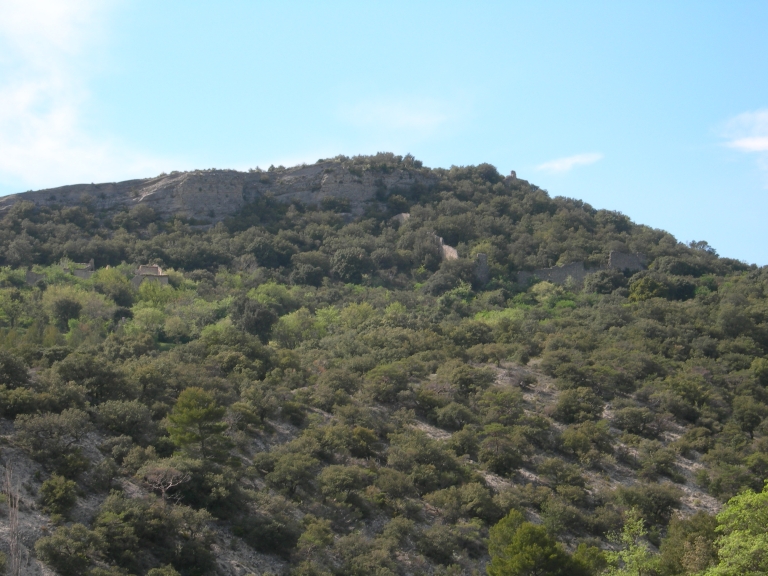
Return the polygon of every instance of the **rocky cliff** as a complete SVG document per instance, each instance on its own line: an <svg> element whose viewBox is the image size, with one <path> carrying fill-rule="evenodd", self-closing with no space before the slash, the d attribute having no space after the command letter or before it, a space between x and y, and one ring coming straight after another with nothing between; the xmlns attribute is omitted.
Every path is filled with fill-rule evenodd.
<svg viewBox="0 0 768 576"><path fill-rule="evenodd" d="M270 194L280 201L290 202L296 200L309 204L317 204L327 197L348 200L352 214L363 213L365 203L375 198L378 191L393 191L410 188L415 185L431 186L437 179L427 171L416 168L396 168L388 170L364 169L334 160L314 164L267 171L201 170L164 174L157 177L116 183L80 184L16 194L0 198L0 214L19 201L30 201L38 205L74 206L90 202L96 209L110 211L144 205L152 208L163 218L176 215L211 222L222 220L260 196Z"/></svg>

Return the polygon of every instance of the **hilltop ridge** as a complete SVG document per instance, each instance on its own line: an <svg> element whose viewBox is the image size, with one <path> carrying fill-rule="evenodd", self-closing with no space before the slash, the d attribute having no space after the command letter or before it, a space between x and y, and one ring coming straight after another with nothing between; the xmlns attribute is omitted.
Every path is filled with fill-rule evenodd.
<svg viewBox="0 0 768 576"><path fill-rule="evenodd" d="M398 165L361 166L343 156L309 165L243 172L217 169L174 172L150 178L129 180L123 182L78 184L15 194L0 198L0 213L5 212L18 201L29 201L38 206L77 206L87 201L95 210L112 211L130 208L141 205L151 207L162 219L176 216L209 222L219 221L234 214L244 206L262 196L270 195L282 202L299 201L306 204L317 204L326 198L348 200L352 214L362 214L364 204L374 198L376 192L410 188L415 185L430 186L438 180L428 169L422 169L413 162L400 161Z"/></svg>

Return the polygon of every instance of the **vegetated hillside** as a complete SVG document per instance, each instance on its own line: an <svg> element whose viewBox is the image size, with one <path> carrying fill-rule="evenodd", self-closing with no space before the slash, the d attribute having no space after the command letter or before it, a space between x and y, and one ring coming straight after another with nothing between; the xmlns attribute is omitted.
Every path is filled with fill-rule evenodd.
<svg viewBox="0 0 768 576"><path fill-rule="evenodd" d="M117 213L88 203L78 207L15 202L0 221L0 415L2 463L19 482L23 574L43 574L43 565L67 574L474 574L508 574L534 573L511 567L518 551L549 550L548 574L597 574L624 549L659 575L693 574L726 559L725 541L716 541L714 512L744 489L760 490L768 473L768 359L768 270L720 257L704 242L682 245L668 233L635 224L626 216L548 193L486 165L429 170L396 155L327 160L332 170L374 183L380 174L419 172L421 182L369 190L366 201L328 195L311 204L259 195L216 226L201 227L182 218L162 217L143 204ZM518 271L582 261L597 271L582 283L516 282ZM610 252L644 254L649 269L638 272L603 269ZM160 264L167 284L135 276L139 264ZM2 504L0 549L10 556L11 523ZM477 273L477 253L488 258L489 278ZM96 273L71 273L92 258ZM446 260L442 242L456 248L458 258ZM749 509L749 493L727 510ZM728 535L727 513L718 520ZM625 540L608 539L624 528Z"/></svg>

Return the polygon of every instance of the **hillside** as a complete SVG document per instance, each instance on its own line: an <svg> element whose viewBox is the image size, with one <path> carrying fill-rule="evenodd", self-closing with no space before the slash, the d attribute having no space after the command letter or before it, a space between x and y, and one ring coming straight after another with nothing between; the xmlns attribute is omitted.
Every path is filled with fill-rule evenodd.
<svg viewBox="0 0 768 576"><path fill-rule="evenodd" d="M321 160L316 165L248 172L196 171L114 184L70 186L0 199L0 462L14 477L8 496L19 495L20 574L160 575L249 574L343 575L480 574L507 544L549 546L562 574L599 574L622 548L645 551L648 575L696 574L718 563L717 514L730 499L746 490L760 491L768 474L768 269L721 257L704 241L681 244L671 234L634 223L627 216L549 193L489 165L430 169L409 156L382 155ZM0 505L0 550L11 559L12 514L7 501Z"/></svg>

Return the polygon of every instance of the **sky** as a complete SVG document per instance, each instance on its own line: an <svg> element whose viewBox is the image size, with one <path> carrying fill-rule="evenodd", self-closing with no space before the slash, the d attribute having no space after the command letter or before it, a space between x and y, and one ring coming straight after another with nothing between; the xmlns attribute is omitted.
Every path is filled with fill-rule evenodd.
<svg viewBox="0 0 768 576"><path fill-rule="evenodd" d="M706 240L721 255L760 265L768 264L768 13L768 1L521 2L462 1L315 2L92 0L0 0L0 195L82 182L109 182L199 168L247 168L308 163L340 154L411 153L431 168L492 162L505 175L511 171L555 195L582 199L595 207L621 211L639 223L667 230L681 241Z"/></svg>

